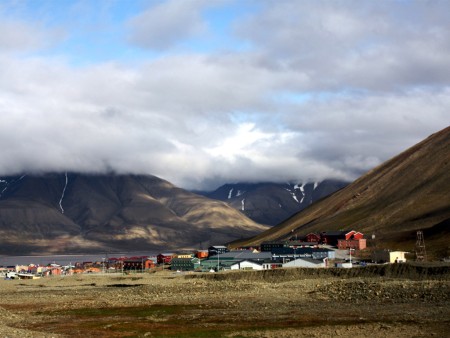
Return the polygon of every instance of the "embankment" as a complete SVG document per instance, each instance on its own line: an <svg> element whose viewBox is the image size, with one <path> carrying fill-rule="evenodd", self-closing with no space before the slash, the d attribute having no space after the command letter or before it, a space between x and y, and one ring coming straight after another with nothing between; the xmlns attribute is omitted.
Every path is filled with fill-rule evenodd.
<svg viewBox="0 0 450 338"><path fill-rule="evenodd" d="M450 280L450 265L433 266L406 264L387 264L385 265L372 265L364 267L357 267L349 269L341 268L297 268L279 269L259 271L234 271L206 274L197 274L187 275L186 278L198 278L210 280L218 280L229 281L238 280L279 282L290 281L299 279L320 278L330 278L334 277L341 278L374 278L378 277L417 280L429 279L434 280Z"/></svg>

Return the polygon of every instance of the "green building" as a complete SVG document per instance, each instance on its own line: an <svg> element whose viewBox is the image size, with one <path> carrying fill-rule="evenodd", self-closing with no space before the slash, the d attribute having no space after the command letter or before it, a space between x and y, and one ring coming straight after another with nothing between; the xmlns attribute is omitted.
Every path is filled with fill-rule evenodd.
<svg viewBox="0 0 450 338"><path fill-rule="evenodd" d="M200 267L200 259L196 258L173 258L171 262L171 270L187 271L191 271L195 270Z"/></svg>

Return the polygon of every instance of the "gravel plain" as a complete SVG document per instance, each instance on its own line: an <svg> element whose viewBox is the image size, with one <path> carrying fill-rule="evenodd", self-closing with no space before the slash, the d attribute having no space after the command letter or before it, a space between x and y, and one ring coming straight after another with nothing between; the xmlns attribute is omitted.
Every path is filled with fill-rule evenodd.
<svg viewBox="0 0 450 338"><path fill-rule="evenodd" d="M87 274L31 280L0 280L0 337L278 337L450 337L450 271L448 267L432 272L413 268L399 273L375 272L367 273L362 270L358 273L333 269L322 269L318 272L307 269L289 269L262 272L178 273L167 271L129 275L114 274L108 275Z"/></svg>

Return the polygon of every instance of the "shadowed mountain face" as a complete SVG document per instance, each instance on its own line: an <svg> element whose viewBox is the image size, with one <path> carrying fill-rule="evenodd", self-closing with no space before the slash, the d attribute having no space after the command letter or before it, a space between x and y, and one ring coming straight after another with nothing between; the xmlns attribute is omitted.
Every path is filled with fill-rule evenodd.
<svg viewBox="0 0 450 338"><path fill-rule="evenodd" d="M276 225L315 202L348 185L348 182L333 180L327 180L320 182L294 184L284 183L244 183L228 184L224 185L212 192L206 192L200 193L204 196L226 202L234 208L240 211L248 217L261 224Z"/></svg>
<svg viewBox="0 0 450 338"><path fill-rule="evenodd" d="M0 253L5 254L98 252L126 250L168 250L194 247L199 248L253 235L267 229L267 227L257 224L223 202L211 200L176 187L168 182L153 176L111 175L82 175L70 174L47 174L39 176L26 175L22 176L0 178L0 234L2 241Z"/></svg>
<svg viewBox="0 0 450 338"><path fill-rule="evenodd" d="M245 241L238 241L233 245L257 245L263 241L288 238L293 234L304 235L310 232L345 229L355 229L368 235L375 234L377 243L381 247L414 251L416 230L424 230L426 251L437 256L450 256L450 227L448 226L450 217L450 126L374 169L343 189L303 210L280 224L255 237Z"/></svg>

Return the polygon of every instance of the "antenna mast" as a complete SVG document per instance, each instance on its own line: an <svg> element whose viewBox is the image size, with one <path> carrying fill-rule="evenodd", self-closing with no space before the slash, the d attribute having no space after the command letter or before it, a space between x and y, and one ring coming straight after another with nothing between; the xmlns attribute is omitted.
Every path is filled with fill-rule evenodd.
<svg viewBox="0 0 450 338"><path fill-rule="evenodd" d="M417 231L417 236L415 252L416 250L416 261L421 261L423 262L427 260L426 253L425 244L424 240L423 231Z"/></svg>

